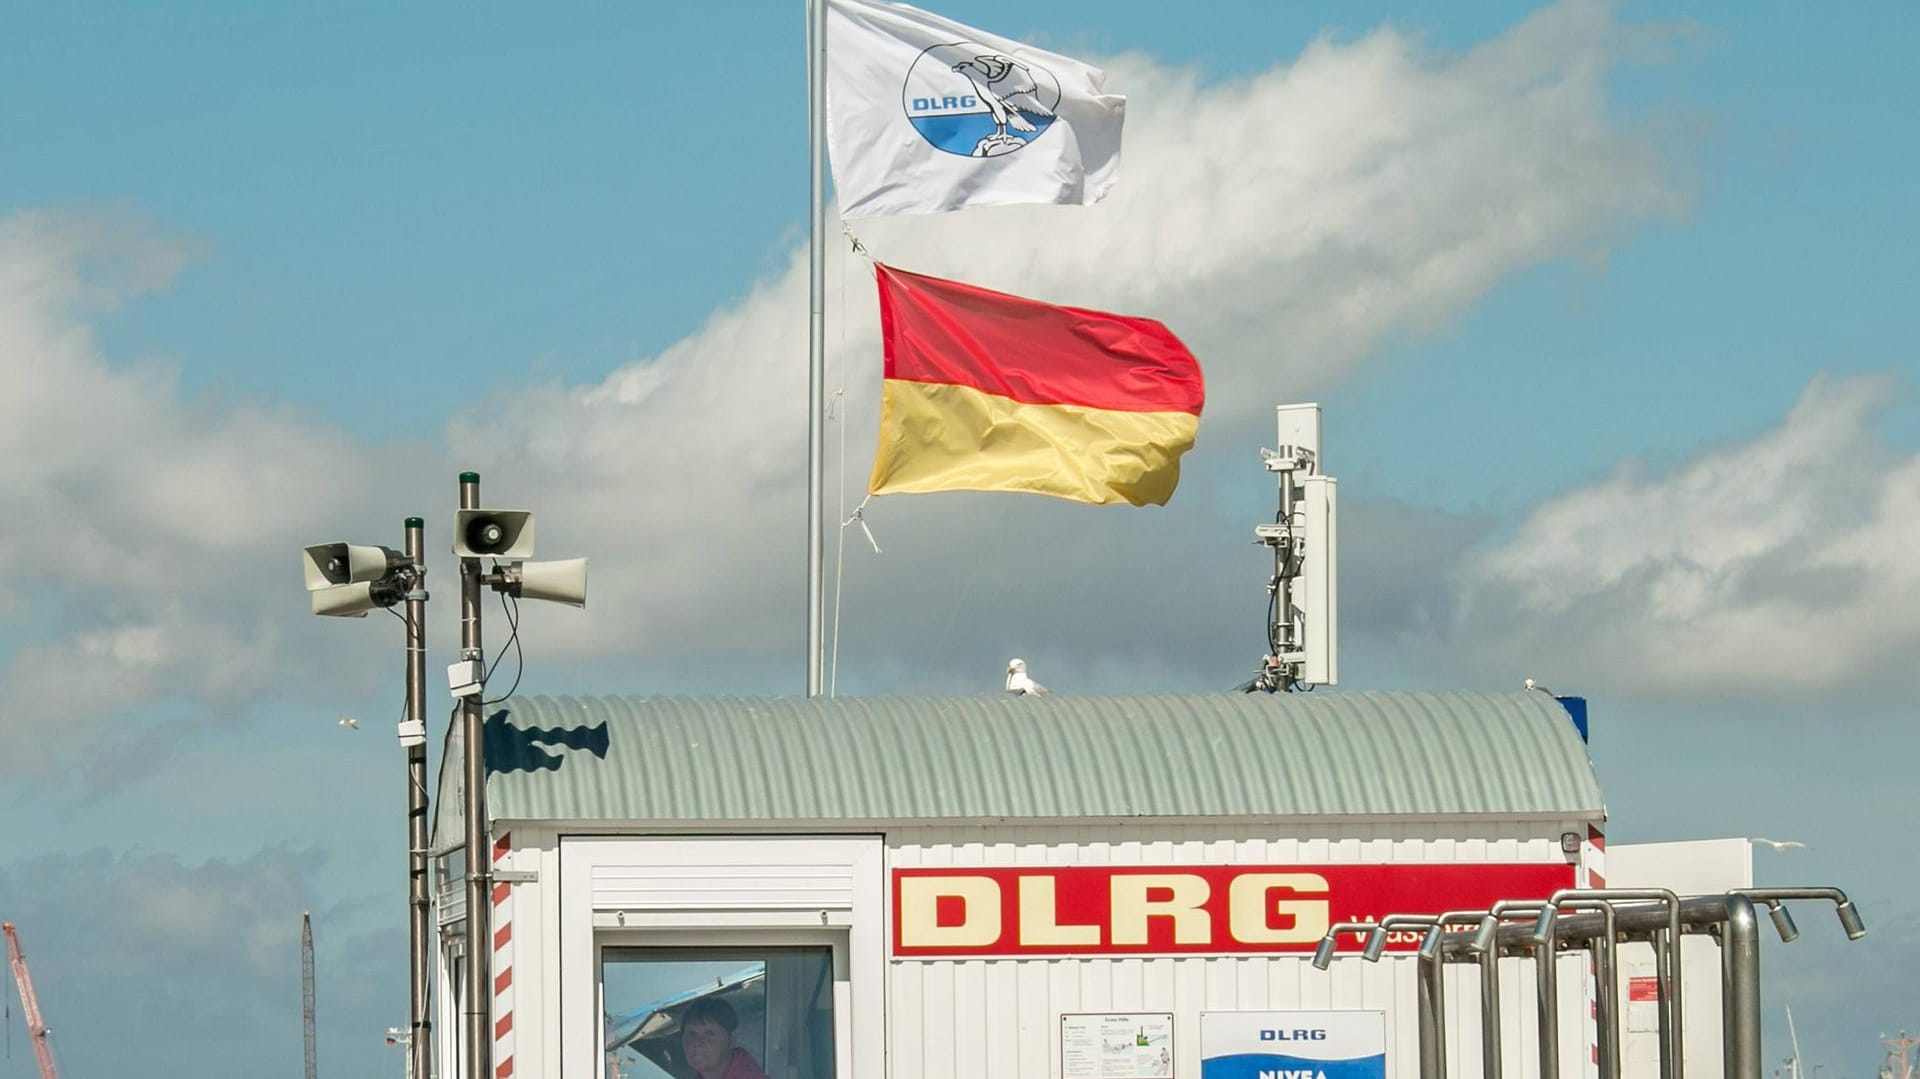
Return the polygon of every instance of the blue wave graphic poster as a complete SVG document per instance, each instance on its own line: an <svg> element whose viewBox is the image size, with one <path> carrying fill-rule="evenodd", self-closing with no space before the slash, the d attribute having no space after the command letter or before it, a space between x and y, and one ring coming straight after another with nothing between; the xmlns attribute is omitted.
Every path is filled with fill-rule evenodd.
<svg viewBox="0 0 1920 1079"><path fill-rule="evenodd" d="M1384 1075L1384 1054L1350 1060L1320 1061L1268 1054L1243 1054L1202 1058L1202 1079L1381 1079Z"/></svg>
<svg viewBox="0 0 1920 1079"><path fill-rule="evenodd" d="M1203 1012L1201 1016L1201 1079L1386 1079L1385 1013L1378 1011L1320 1011L1316 1012Z"/></svg>

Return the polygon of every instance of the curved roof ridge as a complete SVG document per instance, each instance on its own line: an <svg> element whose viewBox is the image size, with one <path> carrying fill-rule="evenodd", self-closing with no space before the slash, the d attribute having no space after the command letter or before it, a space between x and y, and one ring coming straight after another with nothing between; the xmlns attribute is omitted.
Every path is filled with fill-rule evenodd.
<svg viewBox="0 0 1920 1079"><path fill-rule="evenodd" d="M1599 819L1605 810L1585 745L1561 705L1543 693L1321 692L1289 695L1204 694L794 698L768 697L518 697L488 714L489 810L494 819L662 822L797 822L1051 818L1392 816L1441 817L1484 815Z"/></svg>

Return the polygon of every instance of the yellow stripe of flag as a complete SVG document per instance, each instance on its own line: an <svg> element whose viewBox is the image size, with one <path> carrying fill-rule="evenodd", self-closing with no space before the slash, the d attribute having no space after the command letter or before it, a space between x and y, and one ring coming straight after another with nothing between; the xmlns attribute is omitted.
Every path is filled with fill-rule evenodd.
<svg viewBox="0 0 1920 1079"><path fill-rule="evenodd" d="M1166 505L1178 483L1180 456L1193 447L1199 416L1183 411L1120 411L1067 404L1028 404L960 385L886 379L884 384L878 449L869 489L874 494L970 490L1032 493L1097 504Z"/></svg>

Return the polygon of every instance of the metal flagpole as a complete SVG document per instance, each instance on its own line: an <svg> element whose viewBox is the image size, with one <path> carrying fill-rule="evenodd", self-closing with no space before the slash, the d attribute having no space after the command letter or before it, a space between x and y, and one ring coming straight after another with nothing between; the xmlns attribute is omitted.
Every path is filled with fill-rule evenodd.
<svg viewBox="0 0 1920 1079"><path fill-rule="evenodd" d="M806 652L808 697L822 694L822 613L823 447L821 421L824 412L825 352L824 302L826 209L823 176L826 133L826 0L807 0L810 161L810 364L809 373L807 558L808 566Z"/></svg>
<svg viewBox="0 0 1920 1079"><path fill-rule="evenodd" d="M491 841L487 816L482 693L477 692L461 697L459 713L464 754L465 905L463 1011L465 1079L491 1079L494 1030L490 1020L492 985L490 971L492 952L489 881ZM483 661L482 624L482 584L480 558L460 558L461 594L462 660ZM465 472L459 476L460 509L479 508L479 473Z"/></svg>

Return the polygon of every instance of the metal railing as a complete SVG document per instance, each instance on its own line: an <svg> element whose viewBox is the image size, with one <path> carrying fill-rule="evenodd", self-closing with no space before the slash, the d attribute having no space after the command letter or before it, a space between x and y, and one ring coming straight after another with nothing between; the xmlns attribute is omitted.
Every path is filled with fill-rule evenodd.
<svg viewBox="0 0 1920 1079"><path fill-rule="evenodd" d="M1655 949L1661 1079L1684 1079L1684 1022L1680 943L1683 934L1707 934L1720 945L1723 997L1721 1004L1723 1069L1726 1079L1761 1079L1759 934L1755 903L1765 904L1783 942L1799 935L1785 904L1788 900L1824 900L1833 903L1848 940L1859 940L1866 930L1856 908L1840 889L1827 887L1743 889L1723 894L1683 898L1666 889L1566 889L1544 900L1502 900L1485 910L1391 915L1375 923L1342 922L1331 927L1314 955L1313 966L1325 971L1336 956L1337 937L1341 932L1370 933L1359 957L1377 962L1393 928L1423 927L1418 950L1418 1026L1421 1079L1447 1079L1447 1005L1443 974L1446 963L1473 963L1479 968L1483 1079L1502 1079L1501 985L1497 960L1509 956L1531 956L1535 959L1540 1078L1559 1077L1558 959L1567 952L1584 949L1591 957L1596 985L1596 1030L1600 1079L1619 1079L1621 1066L1617 996L1618 945L1646 942Z"/></svg>

